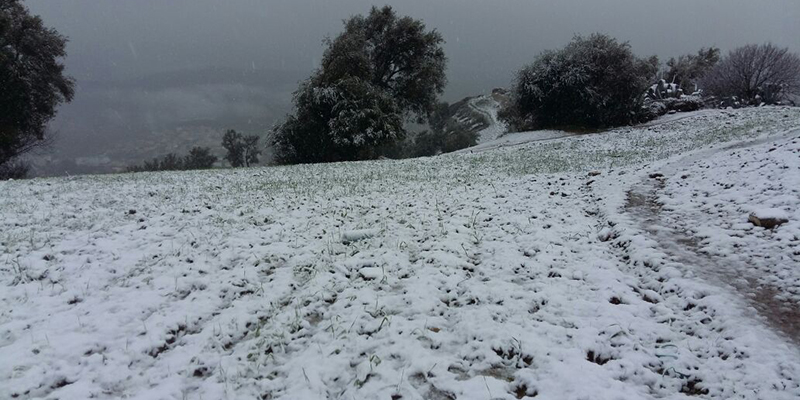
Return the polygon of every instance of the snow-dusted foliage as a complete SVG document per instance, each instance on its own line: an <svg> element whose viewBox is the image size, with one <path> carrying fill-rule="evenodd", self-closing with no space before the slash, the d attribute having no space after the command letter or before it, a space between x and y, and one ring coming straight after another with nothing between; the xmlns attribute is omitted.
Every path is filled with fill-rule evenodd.
<svg viewBox="0 0 800 400"><path fill-rule="evenodd" d="M423 23L408 17L399 18L390 6L373 8L368 16L355 16L345 22L345 32L329 42L319 70L295 94L295 114L290 116L274 130L273 140L276 150L276 161L284 163L345 161L378 158L405 136L402 121L405 116L414 116L422 123L435 108L438 95L442 93L446 81L444 73L446 61L442 48L443 38L435 31L427 31Z"/></svg>
<svg viewBox="0 0 800 400"><path fill-rule="evenodd" d="M296 115L290 117L275 129L273 140L277 155L277 161L281 163L310 162L327 162L366 159L372 159L380 156L380 149L403 138L405 134L402 118L396 103L386 92L356 77L349 77L325 86L317 86L313 81L306 82L296 96L295 100L297 108Z"/></svg>
<svg viewBox="0 0 800 400"><path fill-rule="evenodd" d="M625 125L636 121L642 104L642 94L647 89L650 78L656 74L653 62L637 58L631 51L628 43L620 43L610 37L598 33L586 38L578 36L563 49L556 51L547 51L539 55L533 63L519 71L513 88L511 108L502 115L517 131L532 128L564 127L577 128L596 128Z"/></svg>

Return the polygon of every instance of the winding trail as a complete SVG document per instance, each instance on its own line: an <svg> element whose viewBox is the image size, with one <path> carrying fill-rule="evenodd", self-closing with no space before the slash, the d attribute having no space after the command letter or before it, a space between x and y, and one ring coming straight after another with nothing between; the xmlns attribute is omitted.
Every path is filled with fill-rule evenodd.
<svg viewBox="0 0 800 400"><path fill-rule="evenodd" d="M675 175L680 167L723 151L748 148L777 140L786 139L798 134L800 130L795 130L778 136L772 136L699 152L678 159L662 167L657 174L648 176L628 191L625 211L639 221L639 228L646 232L658 243L663 251L675 261L687 266L701 278L711 283L725 287L736 292L747 304L755 309L757 318L763 321L771 328L800 349L800 305L790 300L779 299L780 289L760 283L754 273L747 265L721 259L703 252L698 240L687 233L670 225L662 216L662 207L657 200L659 191L665 187L665 178Z"/></svg>

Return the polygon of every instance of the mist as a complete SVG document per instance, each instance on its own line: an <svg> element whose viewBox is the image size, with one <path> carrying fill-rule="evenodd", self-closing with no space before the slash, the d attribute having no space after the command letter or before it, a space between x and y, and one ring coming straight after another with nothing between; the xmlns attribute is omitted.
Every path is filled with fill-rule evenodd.
<svg viewBox="0 0 800 400"><path fill-rule="evenodd" d="M249 0L176 0L172 1L146 0L94 1L72 0L30 0L25 3L49 25L69 37L67 70L77 80L77 94L73 103L63 106L51 127L57 135L54 144L37 155L39 174L112 171L146 158L199 145L217 146L223 130L231 128L263 135L291 108L291 95L297 84L316 68L324 50L323 38L337 35L346 17L368 11L370 6L383 4L360 0L325 1L321 0L267 1ZM694 0L655 1L643 0L553 1L403 0L389 3L400 13L424 20L428 27L440 31L447 42L449 84L443 100L453 101L509 85L515 71L543 50L563 46L575 35L602 32L629 42L637 55L658 55L663 60L707 46L718 46L724 51L746 43L772 42L800 52L800 1Z"/></svg>

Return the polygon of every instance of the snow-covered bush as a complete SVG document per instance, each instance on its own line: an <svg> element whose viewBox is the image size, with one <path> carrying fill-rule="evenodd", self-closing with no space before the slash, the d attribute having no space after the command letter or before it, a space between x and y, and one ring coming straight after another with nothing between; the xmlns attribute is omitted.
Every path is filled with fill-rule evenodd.
<svg viewBox="0 0 800 400"><path fill-rule="evenodd" d="M646 95L649 99L658 100L670 98L679 98L684 95L684 91L678 84L672 83L667 83L664 79L660 79L657 83L651 86L647 91Z"/></svg>
<svg viewBox="0 0 800 400"><path fill-rule="evenodd" d="M653 99L649 97L646 99L641 118L644 122L672 112L687 112L700 110L706 106L706 100L702 97L697 95L685 96L657 99Z"/></svg>
<svg viewBox="0 0 800 400"><path fill-rule="evenodd" d="M643 96L657 67L651 61L638 58L632 53L629 44L620 42L606 35L595 34L587 38L577 36L563 50L542 52L532 64L519 71L513 86L511 107L502 113L502 117L516 130L550 128L601 128L629 124L638 121L643 102Z"/></svg>

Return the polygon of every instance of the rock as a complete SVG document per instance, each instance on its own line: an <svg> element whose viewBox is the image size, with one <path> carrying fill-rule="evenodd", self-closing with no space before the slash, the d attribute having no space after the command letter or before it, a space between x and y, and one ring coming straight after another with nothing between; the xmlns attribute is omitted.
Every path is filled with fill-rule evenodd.
<svg viewBox="0 0 800 400"><path fill-rule="evenodd" d="M773 229L789 221L787 214L783 210L777 209L761 209L763 210L758 210L750 214L749 220L753 225L767 229Z"/></svg>
<svg viewBox="0 0 800 400"><path fill-rule="evenodd" d="M602 242L606 242L612 239L614 239L617 235L615 231L607 227L601 230L597 235L598 240Z"/></svg>
<svg viewBox="0 0 800 400"><path fill-rule="evenodd" d="M138 212L136 210L132 209L128 211L128 214L130 215L134 215Z"/></svg>
<svg viewBox="0 0 800 400"><path fill-rule="evenodd" d="M349 231L342 233L342 242L346 244L363 240L371 238L377 235L379 231L375 229L365 229L363 230L357 230Z"/></svg>
<svg viewBox="0 0 800 400"><path fill-rule="evenodd" d="M599 171L592 171L588 173L588 176L593 177L601 175L601 172Z"/></svg>
<svg viewBox="0 0 800 400"><path fill-rule="evenodd" d="M665 176L661 173L653 173L648 176L652 179L659 179L664 177Z"/></svg>
<svg viewBox="0 0 800 400"><path fill-rule="evenodd" d="M359 275L365 280L374 280L379 278L383 276L383 270L378 267L364 267L359 270Z"/></svg>

